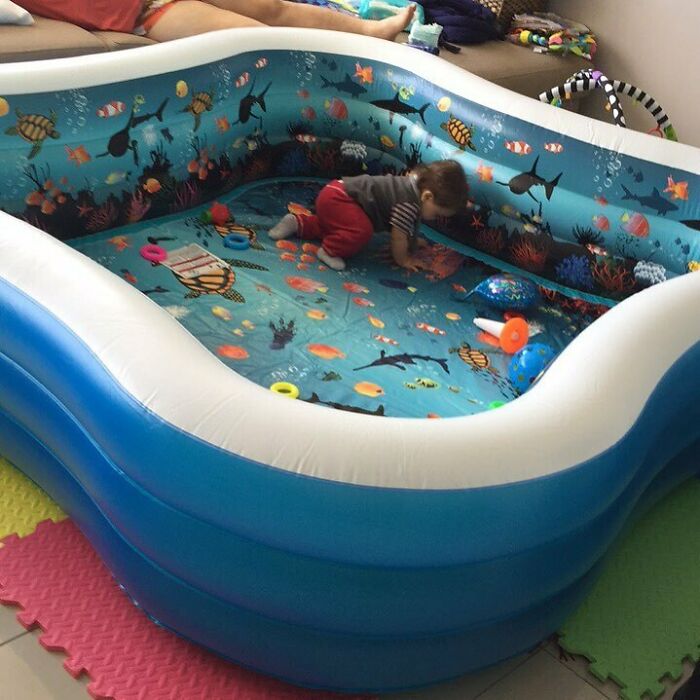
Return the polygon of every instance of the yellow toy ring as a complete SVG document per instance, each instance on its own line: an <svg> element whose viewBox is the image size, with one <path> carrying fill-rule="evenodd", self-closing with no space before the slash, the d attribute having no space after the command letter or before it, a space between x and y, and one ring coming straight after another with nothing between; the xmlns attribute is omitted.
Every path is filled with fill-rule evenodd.
<svg viewBox="0 0 700 700"><path fill-rule="evenodd" d="M270 390L275 393L279 394L288 398L294 399L298 398L299 394L299 389L294 385L288 382L276 382L270 386Z"/></svg>

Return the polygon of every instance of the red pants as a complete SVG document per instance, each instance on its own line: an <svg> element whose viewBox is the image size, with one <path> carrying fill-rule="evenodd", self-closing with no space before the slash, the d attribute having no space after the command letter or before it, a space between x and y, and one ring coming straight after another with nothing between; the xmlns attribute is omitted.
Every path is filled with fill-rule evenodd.
<svg viewBox="0 0 700 700"><path fill-rule="evenodd" d="M300 237L308 239L321 239L324 250L331 256L345 258L353 256L366 246L374 231L372 222L359 204L346 193L342 183L336 180L331 182L322 189L316 200L316 215L297 215Z"/></svg>

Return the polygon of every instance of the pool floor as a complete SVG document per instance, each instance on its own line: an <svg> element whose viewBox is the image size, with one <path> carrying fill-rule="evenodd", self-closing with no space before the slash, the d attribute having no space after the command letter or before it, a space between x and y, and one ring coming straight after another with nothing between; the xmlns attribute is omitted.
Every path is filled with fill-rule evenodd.
<svg viewBox="0 0 700 700"><path fill-rule="evenodd" d="M128 281L171 314L206 347L235 371L266 388L278 383L299 394L299 399L334 408L377 415L424 418L468 415L488 409L495 402L506 402L518 397L507 376L510 357L492 345L471 321L477 316L503 321L503 313L473 296L462 302L455 298L461 288L469 290L498 270L437 244L420 253L428 272L410 274L392 265L386 234L376 234L367 249L353 259L341 274L327 268L316 259L314 243L293 239L275 242L266 233L288 211L311 209L322 183L314 180L265 180L241 187L218 200L228 206L236 221L219 227L201 220L209 205L175 215L69 241L70 245ZM546 302L527 312L527 321L540 331L534 339L561 351L593 318L575 309ZM139 252L148 243L163 247L170 254L181 252L184 260L210 253L231 267L194 278L179 276L165 266L147 261ZM243 251L226 248L223 240L232 231L252 238L253 245Z"/></svg>

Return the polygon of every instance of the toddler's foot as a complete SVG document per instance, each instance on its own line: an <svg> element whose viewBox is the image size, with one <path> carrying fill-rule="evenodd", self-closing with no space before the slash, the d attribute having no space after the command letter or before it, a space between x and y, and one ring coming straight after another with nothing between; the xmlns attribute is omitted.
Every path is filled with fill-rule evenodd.
<svg viewBox="0 0 700 700"><path fill-rule="evenodd" d="M340 257L330 256L321 246L318 250L317 255L318 259L332 269L338 271L344 270L346 265L344 260Z"/></svg>
<svg viewBox="0 0 700 700"><path fill-rule="evenodd" d="M298 223L295 215L290 213L284 216L269 232L269 237L274 240L282 240L293 236L298 233Z"/></svg>
<svg viewBox="0 0 700 700"><path fill-rule="evenodd" d="M369 21L368 34L376 37L393 41L402 31L408 27L414 16L416 8L413 3L399 13L391 17L378 21Z"/></svg>

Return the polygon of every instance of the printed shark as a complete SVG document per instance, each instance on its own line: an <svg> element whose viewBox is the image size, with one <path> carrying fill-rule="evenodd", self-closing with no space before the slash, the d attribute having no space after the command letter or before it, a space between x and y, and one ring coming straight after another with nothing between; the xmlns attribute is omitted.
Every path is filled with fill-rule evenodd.
<svg viewBox="0 0 700 700"><path fill-rule="evenodd" d="M435 358L431 356L404 353L388 356L383 349L380 353L380 358L367 365L353 369L354 371L377 366L392 366L404 371L406 370L405 365L415 365L417 360L431 361L439 364L446 373L450 374L446 359Z"/></svg>
<svg viewBox="0 0 700 700"><path fill-rule="evenodd" d="M353 81L348 73L346 73L344 79L341 81L331 82L323 76L320 76L322 81L322 88L328 88L330 87L335 88L340 92L344 92L350 95L354 98L356 98L360 95L367 92L367 89L361 85Z"/></svg>
<svg viewBox="0 0 700 700"><path fill-rule="evenodd" d="M257 104L266 112L266 104L264 98L272 83L270 82L258 96L252 94L255 86L255 79L251 86L249 93L241 99L239 106L238 120L232 123L233 125L241 123L246 124L252 117L262 122L262 118L252 112L253 107Z"/></svg>
<svg viewBox="0 0 700 700"><path fill-rule="evenodd" d="M427 103L420 108L416 108L403 102L399 98L399 92L397 92L393 98L389 100L379 100L371 101L370 104L390 112L390 117L389 122L393 124L393 118L394 114L400 114L404 115L413 114L418 114L421 118L424 124L426 123L424 115L425 111L431 104Z"/></svg>
<svg viewBox="0 0 700 700"><path fill-rule="evenodd" d="M508 183L500 182L497 183L508 187L514 194L519 195L527 193L534 201L539 202L529 190L533 187L540 186L544 187L547 199L549 200L563 173L559 173L554 180L548 182L536 173L536 169L539 159L538 155L529 171L516 175Z"/></svg>
<svg viewBox="0 0 700 700"><path fill-rule="evenodd" d="M321 400L315 392L313 392L310 398L305 400L309 403L325 405L336 409L360 414L380 416L384 416L384 406L380 405L376 410L372 411L358 407L348 405L334 402L325 401Z"/></svg>
<svg viewBox="0 0 700 700"><path fill-rule="evenodd" d="M666 199L661 195L655 186L649 195L640 195L631 193L624 185L621 185L625 193L621 200L636 200L642 205L652 209L656 210L657 214L665 216L670 211L678 210L678 206Z"/></svg>

